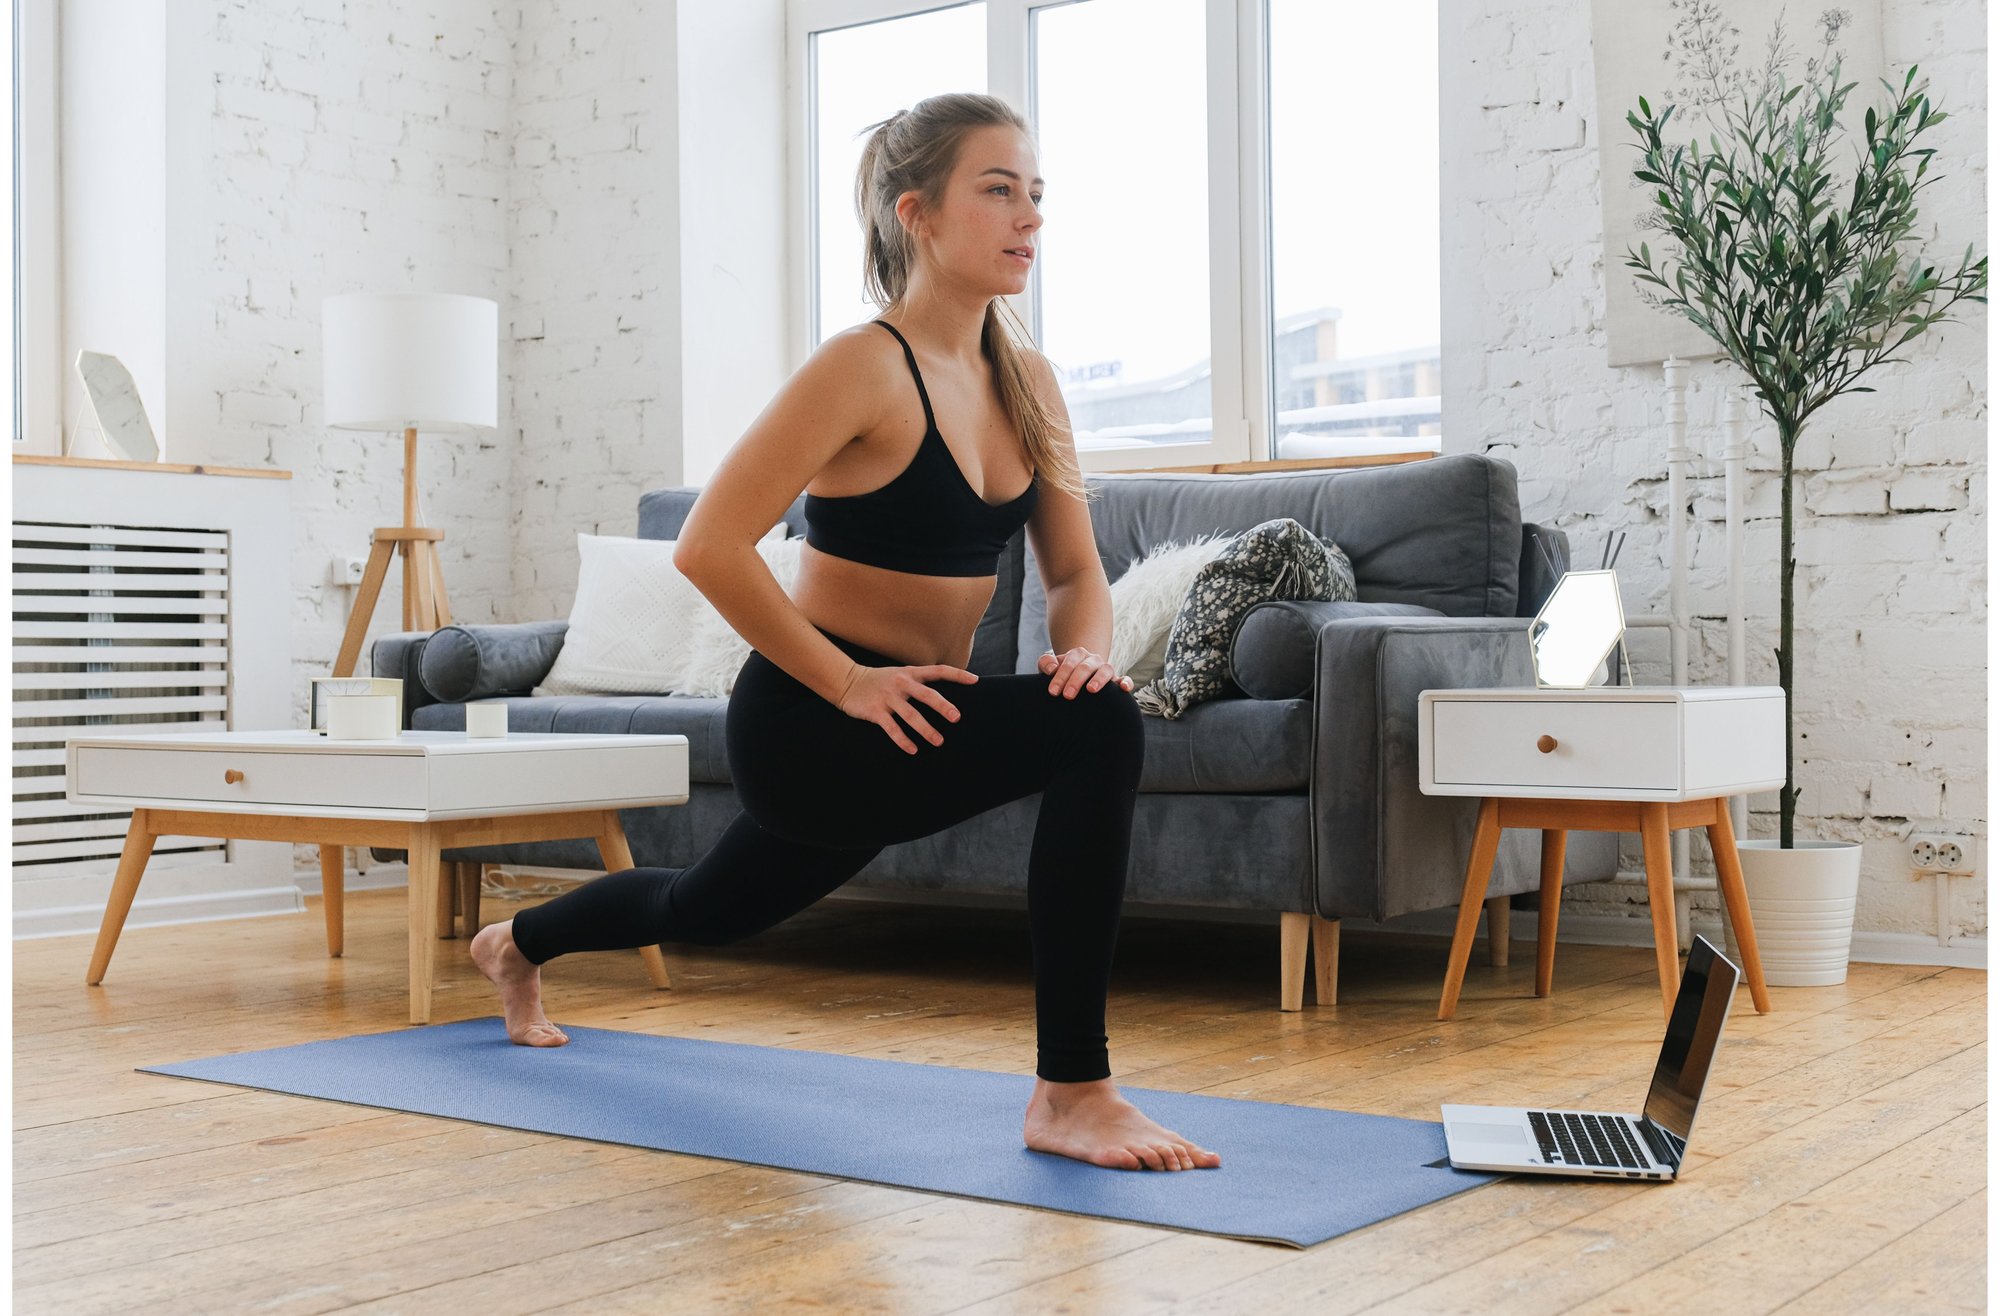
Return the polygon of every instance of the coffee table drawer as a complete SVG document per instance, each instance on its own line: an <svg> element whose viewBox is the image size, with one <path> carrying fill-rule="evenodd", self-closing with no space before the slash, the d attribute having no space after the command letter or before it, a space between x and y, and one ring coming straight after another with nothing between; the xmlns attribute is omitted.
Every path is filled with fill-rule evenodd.
<svg viewBox="0 0 2000 1316"><path fill-rule="evenodd" d="M76 747L73 789L79 795L156 799L165 802L205 801L249 805L285 805L312 808L409 809L425 800L425 761L420 755L344 754L322 750L304 753L175 747L81 746Z"/></svg>
<svg viewBox="0 0 2000 1316"><path fill-rule="evenodd" d="M1622 790L1626 789L1676 791L1680 785L1678 710L1674 704L1653 702L1565 701L1539 699L1532 701L1437 701L1434 706L1433 759L1437 784ZM1541 748L1545 737L1553 743L1547 751Z"/></svg>

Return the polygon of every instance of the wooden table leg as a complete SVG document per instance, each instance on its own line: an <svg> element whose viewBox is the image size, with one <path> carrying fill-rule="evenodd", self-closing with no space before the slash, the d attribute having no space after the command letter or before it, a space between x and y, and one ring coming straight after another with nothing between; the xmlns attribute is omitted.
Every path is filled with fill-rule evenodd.
<svg viewBox="0 0 2000 1316"><path fill-rule="evenodd" d="M602 826L597 838L598 847L608 873L621 871L635 867L619 813L616 809L604 811ZM671 980L659 945L649 945L638 948L654 988L671 989Z"/></svg>
<svg viewBox="0 0 2000 1316"><path fill-rule="evenodd" d="M1541 834L1541 858L1537 953L1536 996L1547 997L1552 989L1552 978L1566 849L1566 830L1544 829Z"/></svg>
<svg viewBox="0 0 2000 1316"><path fill-rule="evenodd" d="M1455 1012L1483 900L1500 839L1499 802L1498 797L1486 797L1481 803L1457 922L1448 961L1446 977L1438 1015L1439 1020L1449 1020Z"/></svg>
<svg viewBox="0 0 2000 1316"><path fill-rule="evenodd" d="M1729 800L1725 797L1716 800L1716 821L1706 828L1716 864L1718 881L1749 984L1753 1001L1758 1013L1768 1013L1771 1007L1763 974L1729 810Z"/></svg>
<svg viewBox="0 0 2000 1316"><path fill-rule="evenodd" d="M1640 806L1641 832L1654 934L1656 963L1663 1000L1663 1010L1670 1020L1679 981L1679 961L1674 899L1673 871L1666 803L1647 802Z"/></svg>
<svg viewBox="0 0 2000 1316"><path fill-rule="evenodd" d="M328 951L329 957L342 957L344 945L344 846L330 843L320 845L324 910Z"/></svg>
<svg viewBox="0 0 2000 1316"><path fill-rule="evenodd" d="M91 986L101 983L123 926L134 900L140 880L154 847L155 836L151 829L149 810L134 808L115 874L104 916L86 975L86 983Z"/></svg>
<svg viewBox="0 0 2000 1316"><path fill-rule="evenodd" d="M436 934L439 939L451 939L455 936L454 909L456 890L456 862L439 859L438 864L440 878L435 895L437 908L435 922Z"/></svg>
<svg viewBox="0 0 2000 1316"><path fill-rule="evenodd" d="M480 930L481 887L484 864L466 861L458 866L458 902L462 923L463 934L468 941Z"/></svg>
<svg viewBox="0 0 2000 1316"><path fill-rule="evenodd" d="M1504 894L1490 897L1484 902L1489 946L1489 966L1494 967L1507 967L1509 956L1511 897Z"/></svg>
<svg viewBox="0 0 2000 1316"><path fill-rule="evenodd" d="M440 848L437 834L430 825L417 823L409 825L408 854L409 880L408 908L409 928L410 1021L414 1024L429 1023L438 933L440 870Z"/></svg>

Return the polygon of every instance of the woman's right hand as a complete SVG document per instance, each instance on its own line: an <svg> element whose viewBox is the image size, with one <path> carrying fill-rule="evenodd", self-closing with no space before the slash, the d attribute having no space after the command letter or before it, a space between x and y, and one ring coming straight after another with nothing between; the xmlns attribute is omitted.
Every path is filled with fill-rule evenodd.
<svg viewBox="0 0 2000 1316"><path fill-rule="evenodd" d="M951 722L959 721L959 710L939 691L925 684L925 680L946 679L969 683L979 680L975 673L942 663L916 666L862 667L841 697L838 706L848 716L878 724L898 747L913 755L918 747L905 735L896 718L900 718L932 744L942 746L942 735L917 711L914 700L931 706Z"/></svg>

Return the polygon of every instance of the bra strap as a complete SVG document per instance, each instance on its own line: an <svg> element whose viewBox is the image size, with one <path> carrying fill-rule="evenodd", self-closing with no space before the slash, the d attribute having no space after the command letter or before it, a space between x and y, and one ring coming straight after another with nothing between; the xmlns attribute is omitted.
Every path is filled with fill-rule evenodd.
<svg viewBox="0 0 2000 1316"><path fill-rule="evenodd" d="M936 424L930 401L912 350L906 339L895 327L884 320L877 319L873 321L889 331L899 340L920 396L926 417L927 430L936 430Z"/></svg>

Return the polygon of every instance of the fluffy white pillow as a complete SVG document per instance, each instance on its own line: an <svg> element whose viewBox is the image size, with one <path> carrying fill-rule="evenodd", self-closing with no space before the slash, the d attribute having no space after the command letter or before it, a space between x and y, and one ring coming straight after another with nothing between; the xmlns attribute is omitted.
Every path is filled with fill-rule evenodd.
<svg viewBox="0 0 2000 1316"><path fill-rule="evenodd" d="M715 611L671 561L677 541L578 534L579 568L578 585L562 647L544 681L531 692L536 695L656 694L681 690L700 613ZM786 528L780 521L766 534L759 547L781 538Z"/></svg>
<svg viewBox="0 0 2000 1316"><path fill-rule="evenodd" d="M727 696L732 692L734 679L752 650L749 645L704 597L696 609L689 649L681 681L675 688L679 693L704 696ZM788 597L795 585L804 537L765 539L756 547Z"/></svg>
<svg viewBox="0 0 2000 1316"><path fill-rule="evenodd" d="M1235 536L1227 531L1181 543L1162 542L1132 564L1110 587L1113 615L1113 634L1109 659L1116 670L1132 678L1135 688L1160 677L1164 673L1166 647L1173 622L1200 568L1219 555Z"/></svg>

